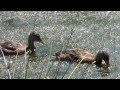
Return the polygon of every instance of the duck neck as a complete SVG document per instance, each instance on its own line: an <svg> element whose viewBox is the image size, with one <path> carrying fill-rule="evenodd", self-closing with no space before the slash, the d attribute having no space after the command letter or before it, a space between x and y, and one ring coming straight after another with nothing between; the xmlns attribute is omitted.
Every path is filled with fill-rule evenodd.
<svg viewBox="0 0 120 90"><path fill-rule="evenodd" d="M95 62L96 60L95 64L96 66L101 67L102 67L102 63L103 57L101 53L102 52L98 52L96 56L95 57Z"/></svg>
<svg viewBox="0 0 120 90"><path fill-rule="evenodd" d="M29 37L28 40L28 46L26 50L31 50L33 53L35 48L34 44L34 40L33 39Z"/></svg>
<svg viewBox="0 0 120 90"><path fill-rule="evenodd" d="M96 66L101 67L102 67L102 59L97 58L97 59L94 60L96 61L95 64Z"/></svg>

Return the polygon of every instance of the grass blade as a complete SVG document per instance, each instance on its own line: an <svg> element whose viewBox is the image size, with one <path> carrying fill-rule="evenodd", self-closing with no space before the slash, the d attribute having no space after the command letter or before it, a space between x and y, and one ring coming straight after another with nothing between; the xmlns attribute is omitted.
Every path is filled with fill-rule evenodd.
<svg viewBox="0 0 120 90"><path fill-rule="evenodd" d="M61 64L60 60L58 63L58 65L55 72L57 73L54 75L55 80L56 78L57 80L57 76L59 72Z"/></svg>
<svg viewBox="0 0 120 90"><path fill-rule="evenodd" d="M47 72L45 76L46 79L48 75L50 71L50 70L52 67L55 61L53 61Z"/></svg>
<svg viewBox="0 0 120 90"><path fill-rule="evenodd" d="M84 57L76 66L70 74L68 78L69 80L70 78L78 67L82 62L84 59Z"/></svg>
<svg viewBox="0 0 120 90"><path fill-rule="evenodd" d="M4 62L7 68L8 76L10 80L11 78L11 76L10 71L8 67L8 65L3 52L0 46L0 49L2 53L4 60Z"/></svg>
<svg viewBox="0 0 120 90"><path fill-rule="evenodd" d="M70 63L69 65L61 79L65 78L64 77L68 71L71 65Z"/></svg>

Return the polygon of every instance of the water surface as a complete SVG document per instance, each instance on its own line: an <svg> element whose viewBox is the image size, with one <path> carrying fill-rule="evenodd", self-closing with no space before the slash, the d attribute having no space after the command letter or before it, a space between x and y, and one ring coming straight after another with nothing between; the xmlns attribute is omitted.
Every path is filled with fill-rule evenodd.
<svg viewBox="0 0 120 90"><path fill-rule="evenodd" d="M87 64L81 65L75 71L71 77L71 78L75 79L79 79L83 78L88 79L113 79L120 78L120 70L119 66L120 62L119 57L120 53L120 12L118 11L36 11L38 12L32 11L0 11L0 38L1 42L8 41L12 41L24 44L27 44L28 34L32 31L39 33L46 43L46 45L43 45L39 43L35 43L36 47L36 56L30 58L26 57L28 59L30 59L27 78L45 78L46 73L49 68L52 64L49 60L53 59L52 54L58 50L65 49L83 48L89 51L93 54L96 55L98 51L102 50L106 50L110 55L110 62L112 66L111 65L110 73L104 74L106 75L101 74L100 70L95 67L92 65L89 66ZM7 56L5 57L8 62L13 61L11 65L10 71L12 76L12 78L24 78L25 55L21 55L16 58L16 56ZM49 75L48 73L48 78L62 78L62 77L66 71L67 67L68 69L69 64L64 62L60 66L58 76L56 77L53 75L56 73L56 69L58 65L57 63L54 63L50 70ZM0 77L1 79L6 78L8 78L8 74L5 69L0 69ZM64 78L68 78L69 75L71 71L75 68L75 64L72 64L65 75ZM1 55L0 60L1 65L4 65L4 60L2 56ZM88 67L86 70L87 65ZM34 59L35 61L32 60Z"/></svg>

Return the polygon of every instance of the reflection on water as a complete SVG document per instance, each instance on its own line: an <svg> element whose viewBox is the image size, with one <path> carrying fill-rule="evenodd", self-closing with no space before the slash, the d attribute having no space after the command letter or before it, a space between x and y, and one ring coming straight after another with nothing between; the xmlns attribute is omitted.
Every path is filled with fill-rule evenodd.
<svg viewBox="0 0 120 90"><path fill-rule="evenodd" d="M55 51L62 49L84 48L85 49L96 55L97 52L101 50L107 50L107 51L110 55L110 62L112 65L110 70L104 70L100 71L95 67L92 64L89 68L85 69L87 66L87 64L81 65L79 66L71 77L72 78L78 78L76 79L85 78L96 78L100 79L104 78L108 79L115 78L119 78L120 76L120 70L119 66L120 62L119 58L120 52L119 54L120 48L120 40L119 36L120 34L119 30L120 26L120 16L119 18L120 12L118 11L41 11L37 12L33 11L1 11L0 14L0 38L1 42L8 41L12 41L24 44L27 44L28 34L33 30L41 35L41 37L45 40L46 44L47 45L38 44L40 43L35 43L36 49L36 53L34 56L28 57L30 56L21 55L16 58L16 56L7 56L5 57L8 62L13 61L13 62L10 69L11 73L11 75L15 78L24 78L24 71L25 59L29 59L28 78L45 78L46 73L50 68L50 70L47 77L52 79L54 75L55 77L57 65L52 63L50 60L53 59L52 55L53 55ZM57 78L62 78L62 75L64 75L64 78L68 78L70 72L74 69L76 65L75 64L69 65L70 64L64 62L60 66L59 70L57 70L57 74L58 74ZM0 78L7 78L7 74L6 69L0 69ZM4 65L4 60L1 56L0 59L0 66ZM66 72L67 69L67 74Z"/></svg>

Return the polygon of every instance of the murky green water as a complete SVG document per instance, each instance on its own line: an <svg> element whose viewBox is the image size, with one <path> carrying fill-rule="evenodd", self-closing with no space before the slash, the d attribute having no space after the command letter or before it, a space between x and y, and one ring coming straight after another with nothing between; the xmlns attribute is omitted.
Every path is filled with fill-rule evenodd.
<svg viewBox="0 0 120 90"><path fill-rule="evenodd" d="M68 78L69 75L71 71L75 68L75 64L72 64L69 68L69 64L64 62L60 65L59 71L57 76L55 76L56 70L56 69L58 65L57 63L51 64L53 63L48 60L50 60L54 58L50 56L56 51L62 49L84 48L86 49L95 55L98 51L103 50L107 50L107 51L110 55L110 62L112 66L111 65L110 73L104 74L106 75L101 74L99 69L98 69L92 65L89 66L86 64L80 65L76 70L71 77L72 79L76 78L77 79L83 78L90 79L113 79L120 78L120 70L119 66L120 62L119 57L120 53L120 36L119 38L120 32L120 12L118 11L41 11L37 12L31 11L17 11L19 12L11 11L0 11L0 38L1 42L8 41L12 41L20 43L27 44L27 42L28 34L33 30L41 35L45 41L47 45L38 44L40 43L35 43L36 47L36 57L33 57L29 58L31 61L29 63L28 74L27 78L45 78L46 73L50 66L52 65L48 74L48 78ZM24 75L25 55L19 55L16 60L16 56L8 56L4 57L6 58L8 62L13 61L10 70L12 78L24 78ZM0 69L0 78L8 78L8 74L5 69ZM4 63L3 57L1 55L0 60L1 65L5 64ZM88 66L87 70L85 68ZM64 73L66 75L63 77ZM66 69L68 69L67 73ZM35 61L33 61L34 58ZM27 58L28 59L28 55Z"/></svg>

